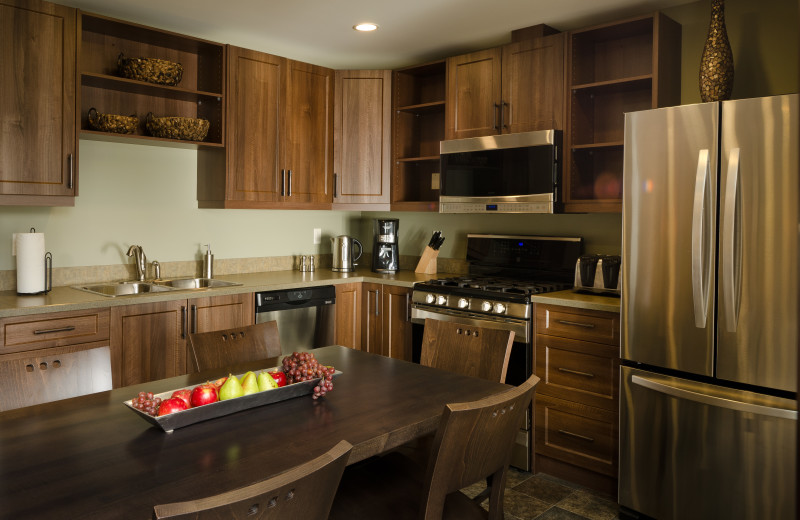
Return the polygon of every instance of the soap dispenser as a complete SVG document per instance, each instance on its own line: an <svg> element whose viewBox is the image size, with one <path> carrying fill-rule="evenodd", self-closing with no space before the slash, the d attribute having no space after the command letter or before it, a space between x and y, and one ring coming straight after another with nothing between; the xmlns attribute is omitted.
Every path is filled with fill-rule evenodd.
<svg viewBox="0 0 800 520"><path fill-rule="evenodd" d="M209 279L213 278L213 265L214 257L210 249L210 244L206 244L207 250L203 260L203 277Z"/></svg>

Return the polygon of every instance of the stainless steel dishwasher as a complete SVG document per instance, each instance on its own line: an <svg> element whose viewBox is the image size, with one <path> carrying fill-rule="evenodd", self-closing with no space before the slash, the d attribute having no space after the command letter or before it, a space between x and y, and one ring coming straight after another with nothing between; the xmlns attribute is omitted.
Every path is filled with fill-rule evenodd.
<svg viewBox="0 0 800 520"><path fill-rule="evenodd" d="M290 354L295 351L308 350L334 344L335 308L335 290L333 286L320 286L308 288L260 292L255 293L255 318L256 324L276 320L283 354Z"/></svg>

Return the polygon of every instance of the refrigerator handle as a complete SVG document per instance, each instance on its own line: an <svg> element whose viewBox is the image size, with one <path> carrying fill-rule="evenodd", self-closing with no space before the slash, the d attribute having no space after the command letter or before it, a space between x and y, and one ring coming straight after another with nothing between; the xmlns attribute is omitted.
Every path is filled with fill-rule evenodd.
<svg viewBox="0 0 800 520"><path fill-rule="evenodd" d="M710 255L705 248L706 219L710 206L708 183L709 179L709 149L700 149L698 156L693 206L691 240L691 269L692 293L695 323L697 328L705 329L707 321L709 265L704 265L704 256L707 264L710 262Z"/></svg>
<svg viewBox="0 0 800 520"><path fill-rule="evenodd" d="M649 378L636 375L631 375L631 383L651 390L677 398L693 401L698 403L739 412L750 413L797 421L798 415L797 410L773 407L738 401L709 395L666 384L662 382Z"/></svg>
<svg viewBox="0 0 800 520"><path fill-rule="evenodd" d="M726 322L726 330L731 333L736 332L738 322L739 292L738 282L741 263L741 249L737 240L740 190L739 186L740 148L732 148L729 155L721 231L722 239L721 261L722 297Z"/></svg>

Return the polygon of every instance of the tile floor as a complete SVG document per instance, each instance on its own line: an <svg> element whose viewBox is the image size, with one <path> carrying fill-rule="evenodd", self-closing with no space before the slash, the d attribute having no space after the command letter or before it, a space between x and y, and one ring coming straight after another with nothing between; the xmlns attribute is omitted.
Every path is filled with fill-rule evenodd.
<svg viewBox="0 0 800 520"><path fill-rule="evenodd" d="M541 473L536 475L511 468L507 481L504 506L505 520L619 520L619 510L614 498ZM486 485L476 484L461 491L473 498L484 489ZM488 504L488 500L483 504Z"/></svg>

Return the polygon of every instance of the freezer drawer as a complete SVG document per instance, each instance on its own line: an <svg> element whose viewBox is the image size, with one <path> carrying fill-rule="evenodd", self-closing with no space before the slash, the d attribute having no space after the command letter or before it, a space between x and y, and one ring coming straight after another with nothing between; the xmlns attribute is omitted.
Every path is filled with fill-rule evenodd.
<svg viewBox="0 0 800 520"><path fill-rule="evenodd" d="M795 494L796 434L797 414L795 401L730 389L652 373L623 366L621 379L619 504L657 519L712 519L795 518L796 499Z"/></svg>

